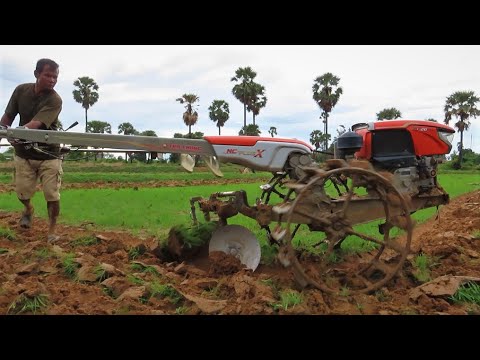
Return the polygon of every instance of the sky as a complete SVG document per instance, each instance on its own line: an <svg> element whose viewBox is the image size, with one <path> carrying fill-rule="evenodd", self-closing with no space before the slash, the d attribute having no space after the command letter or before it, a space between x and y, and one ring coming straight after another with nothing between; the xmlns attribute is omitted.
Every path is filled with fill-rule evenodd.
<svg viewBox="0 0 480 360"><path fill-rule="evenodd" d="M329 116L328 131L334 137L340 124L348 128L356 123L375 121L378 111L393 107L400 111L403 119L434 119L443 123L445 99L456 91L474 91L480 98L480 45L53 45L0 45L0 110L2 114L14 89L18 84L35 81L33 73L37 60L44 57L54 59L61 67L56 89L64 101L60 118L65 128L77 120L79 124L70 131L83 133L85 126L85 110L73 99L74 81L81 76L92 77L99 86L99 100L88 111L88 120L98 120L111 123L112 133L117 134L119 124L129 122L139 131L154 130L159 137L173 137L174 133L188 133L188 127L183 123L182 116L185 109L176 99L187 93L199 96L198 121L191 131L200 131L207 135L218 135L218 129L208 115L208 108L214 100L225 100L230 106L230 118L221 129L221 135L237 135L243 124L243 106L231 93L235 83L230 81L238 68L249 66L258 74L254 81L265 86L267 103L255 120L261 131L261 136L269 136L269 127L277 127L277 137L295 138L308 142L312 130L323 130L321 110L312 98L312 88L315 78L329 72L340 78L343 93ZM480 117L470 119L471 127L464 134L464 146L480 154ZM247 123L252 123L252 114L247 112ZM460 137L456 134L454 140L454 148ZM18 115L12 126L18 126Z"/></svg>

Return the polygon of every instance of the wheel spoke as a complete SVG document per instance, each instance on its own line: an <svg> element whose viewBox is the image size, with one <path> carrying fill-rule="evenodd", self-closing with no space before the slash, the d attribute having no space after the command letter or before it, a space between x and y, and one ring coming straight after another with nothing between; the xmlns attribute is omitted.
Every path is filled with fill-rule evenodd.
<svg viewBox="0 0 480 360"><path fill-rule="evenodd" d="M350 229L346 232L350 235L354 235L364 240L369 241L382 246L386 244L384 242L373 237L356 231L352 229Z"/></svg>
<svg viewBox="0 0 480 360"><path fill-rule="evenodd" d="M364 283L366 287L370 287L374 284L366 278L364 276L360 275L361 272L354 274L355 278L359 279Z"/></svg>
<svg viewBox="0 0 480 360"><path fill-rule="evenodd" d="M306 217L324 225L328 225L332 224L327 220L323 218L320 218L316 216L313 214L307 213L298 209L295 209L292 213L298 214L298 215Z"/></svg>
<svg viewBox="0 0 480 360"><path fill-rule="evenodd" d="M394 269L394 267L391 267L386 264L386 263L374 259L371 263L376 269L380 270L385 274L390 274Z"/></svg>
<svg viewBox="0 0 480 360"><path fill-rule="evenodd" d="M296 183L288 182L284 184L284 186L290 189L297 190L295 191L300 191L304 189L306 186L306 184Z"/></svg>
<svg viewBox="0 0 480 360"><path fill-rule="evenodd" d="M356 184L355 183L355 178L354 180L353 178L351 187L349 190L346 198L342 207L342 215L344 216L346 212L346 208L347 209L353 195L353 192Z"/></svg>

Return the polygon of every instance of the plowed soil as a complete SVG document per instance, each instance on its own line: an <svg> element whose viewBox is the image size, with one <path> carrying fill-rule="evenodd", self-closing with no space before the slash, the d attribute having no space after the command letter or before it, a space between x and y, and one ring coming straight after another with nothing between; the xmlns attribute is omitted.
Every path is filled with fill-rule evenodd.
<svg viewBox="0 0 480 360"><path fill-rule="evenodd" d="M131 235L127 232L101 231L91 225L79 226L59 225L60 240L54 244L46 243L47 221L36 217L32 229L24 230L18 227L19 213L0 212L0 227L11 229L10 233L0 234L0 314L253 314L478 314L480 307L471 303L456 303L450 299L451 288L467 279L480 281L480 190L456 198L441 208L437 218L415 227L412 252L399 275L377 292L367 295L330 295L313 288L298 290L289 269L285 269L280 264L260 265L254 273L219 254L213 254L210 259L204 254L195 260L180 262L163 262L151 252L158 244L158 239ZM429 278L421 281L415 276L414 258L421 253L432 259ZM299 304L282 305L281 293L290 290L302 300ZM429 288L425 283L430 280L434 281ZM81 243L88 238L93 244Z"/></svg>

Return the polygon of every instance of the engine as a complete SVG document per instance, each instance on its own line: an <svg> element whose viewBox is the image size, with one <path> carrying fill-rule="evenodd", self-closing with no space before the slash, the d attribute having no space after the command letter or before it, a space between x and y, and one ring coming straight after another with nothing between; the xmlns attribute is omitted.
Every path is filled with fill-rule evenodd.
<svg viewBox="0 0 480 360"><path fill-rule="evenodd" d="M401 168L397 169L393 172L396 186L401 192L412 194L418 194L427 193L432 189L437 187L436 174L437 176L437 160L432 155L431 157L423 156L416 159L416 166Z"/></svg>
<svg viewBox="0 0 480 360"><path fill-rule="evenodd" d="M437 182L437 174L438 158L451 150L454 130L446 125L428 121L414 120L393 120L358 124L353 126L351 131L340 136L335 145L335 157L346 159L353 157L368 160L377 171L388 171L394 175L395 184L400 191L412 194L420 194L427 193L438 187Z"/></svg>

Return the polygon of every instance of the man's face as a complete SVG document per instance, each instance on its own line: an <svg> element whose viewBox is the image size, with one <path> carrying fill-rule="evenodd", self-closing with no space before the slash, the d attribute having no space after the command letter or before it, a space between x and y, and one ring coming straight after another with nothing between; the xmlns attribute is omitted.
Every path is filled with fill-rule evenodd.
<svg viewBox="0 0 480 360"><path fill-rule="evenodd" d="M38 75L37 80L37 86L39 90L39 91L46 90L52 90L56 84L59 72L58 68L54 70L49 65L45 65L41 73Z"/></svg>

